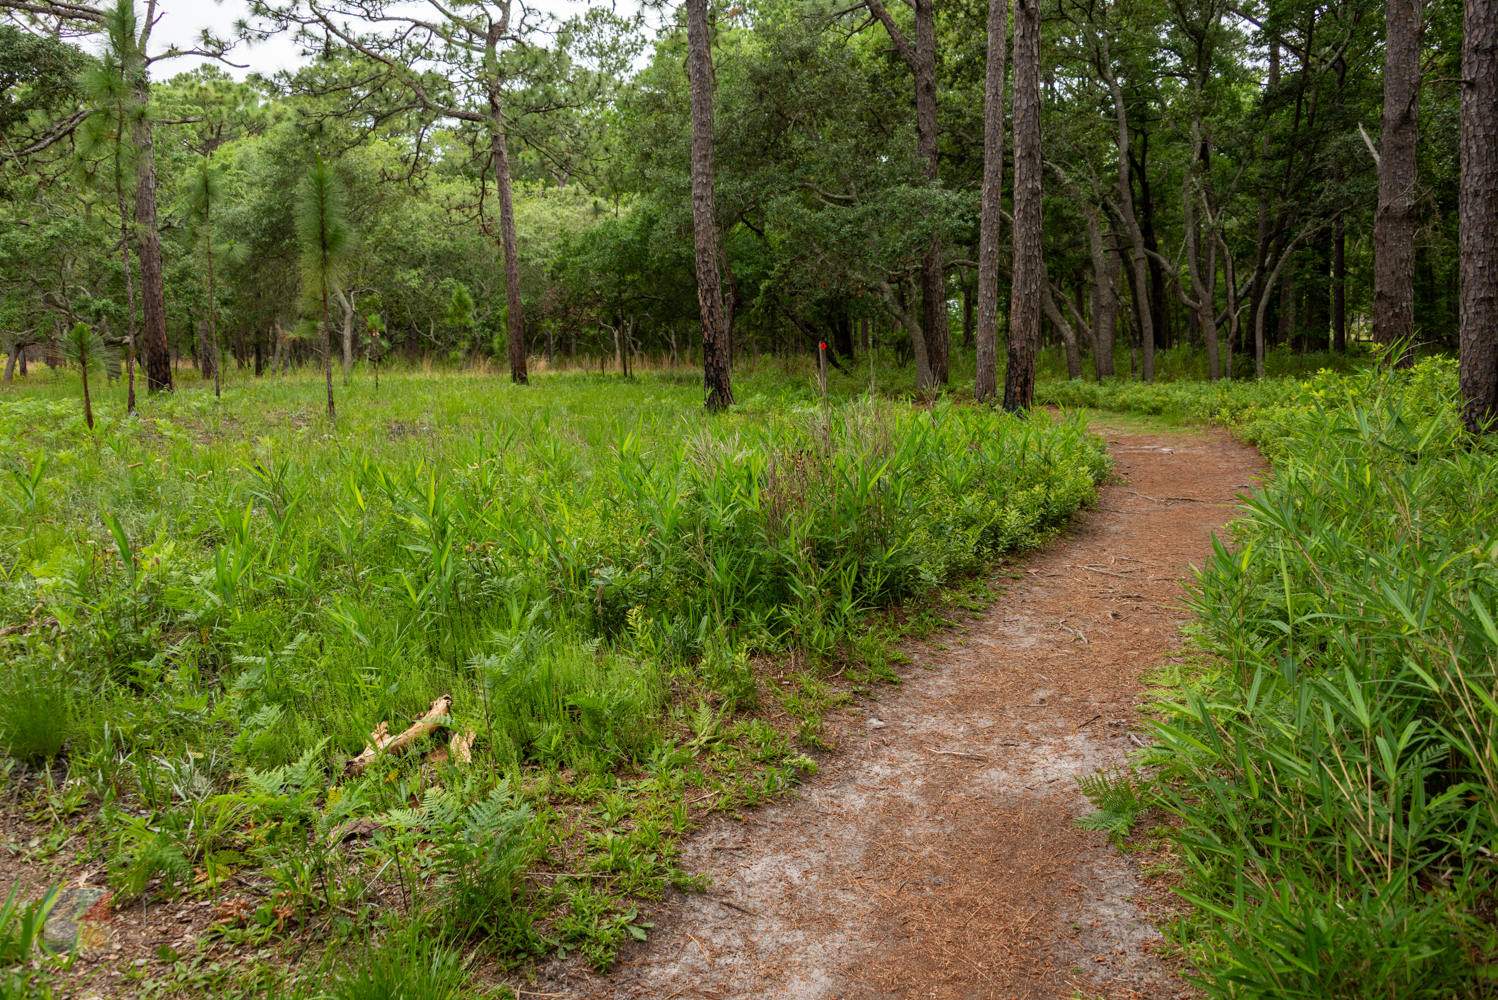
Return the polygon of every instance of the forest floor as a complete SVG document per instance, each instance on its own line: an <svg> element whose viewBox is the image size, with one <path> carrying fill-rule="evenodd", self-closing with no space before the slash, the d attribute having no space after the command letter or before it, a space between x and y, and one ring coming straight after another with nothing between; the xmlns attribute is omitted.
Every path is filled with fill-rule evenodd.
<svg viewBox="0 0 1498 1000"><path fill-rule="evenodd" d="M907 648L913 662L902 685L829 727L839 746L797 798L711 823L689 841L683 867L713 876L707 895L673 894L654 915L650 941L627 949L609 976L593 978L572 963L544 966L521 989L530 996L607 998L773 996L823 1000L1083 997L1154 998L1193 996L1156 929L1179 905L1169 886L1170 858L1145 833L1120 852L1102 833L1078 830L1073 821L1091 809L1075 778L1126 764L1126 753L1143 744L1147 676L1180 661L1180 628L1189 621L1181 583L1210 553L1211 539L1231 519L1234 500L1268 468L1259 455L1219 430L1178 429L1110 417L1094 426L1110 441L1118 476L1062 538L1004 570L1017 577L1008 593L969 626Z"/></svg>

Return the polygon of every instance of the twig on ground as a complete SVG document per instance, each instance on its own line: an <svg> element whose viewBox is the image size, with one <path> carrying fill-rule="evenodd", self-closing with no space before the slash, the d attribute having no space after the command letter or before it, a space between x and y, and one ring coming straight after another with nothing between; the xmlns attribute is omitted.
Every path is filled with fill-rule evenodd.
<svg viewBox="0 0 1498 1000"><path fill-rule="evenodd" d="M928 752L940 755L948 755L962 757L968 757L983 760L989 760L987 756L972 753L944 750L927 747Z"/></svg>
<svg viewBox="0 0 1498 1000"><path fill-rule="evenodd" d="M760 915L754 911L745 908L723 899L714 898L714 901L726 907L748 915L757 917Z"/></svg>
<svg viewBox="0 0 1498 1000"><path fill-rule="evenodd" d="M1131 578L1119 573L1114 572L1107 570L1097 569L1086 565L1079 567L1091 572L1112 576L1112 577L1126 580L1137 581L1137 578Z"/></svg>

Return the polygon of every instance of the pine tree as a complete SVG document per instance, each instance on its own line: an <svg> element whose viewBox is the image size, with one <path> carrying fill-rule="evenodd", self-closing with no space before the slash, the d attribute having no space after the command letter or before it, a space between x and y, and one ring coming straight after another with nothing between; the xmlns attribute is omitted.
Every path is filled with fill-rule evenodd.
<svg viewBox="0 0 1498 1000"><path fill-rule="evenodd" d="M64 361L79 368L82 380L83 404L86 423L91 431L94 426L89 386L89 375L101 373L112 357L100 337L87 323L78 322L61 338L61 350Z"/></svg>
<svg viewBox="0 0 1498 1000"><path fill-rule="evenodd" d="M321 302L328 417L336 420L333 390L328 298L331 290L341 279L344 261L351 242L351 234L344 215L344 191L333 170L324 162L319 152L311 169L301 184L296 207L295 219L301 252L301 269L307 293Z"/></svg>

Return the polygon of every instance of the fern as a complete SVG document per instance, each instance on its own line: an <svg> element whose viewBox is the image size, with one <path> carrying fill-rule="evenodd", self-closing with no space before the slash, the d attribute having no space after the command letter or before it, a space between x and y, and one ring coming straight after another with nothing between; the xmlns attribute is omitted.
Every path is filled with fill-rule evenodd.
<svg viewBox="0 0 1498 1000"><path fill-rule="evenodd" d="M1080 790L1098 807L1095 811L1076 820L1075 824L1078 828L1108 833L1113 838L1121 838L1129 833L1140 816L1151 808L1151 802L1141 794L1145 786L1137 782L1134 773L1121 771L1113 772L1099 771L1076 779Z"/></svg>

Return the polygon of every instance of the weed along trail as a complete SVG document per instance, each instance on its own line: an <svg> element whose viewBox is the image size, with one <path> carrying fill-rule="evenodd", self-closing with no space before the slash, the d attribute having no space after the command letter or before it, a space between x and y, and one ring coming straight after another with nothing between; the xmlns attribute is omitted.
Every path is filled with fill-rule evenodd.
<svg viewBox="0 0 1498 1000"><path fill-rule="evenodd" d="M1092 809L1074 779L1121 764L1140 740L1141 673L1170 661L1183 620L1181 579L1209 554L1212 535L1232 517L1232 503L1266 468L1258 454L1218 431L1143 434L1099 427L1109 440L1120 476L1070 531L1042 552L1005 568L1013 587L968 627L911 647L903 684L828 724L839 748L795 799L708 823L688 844L684 867L713 876L707 895L676 895L655 914L650 942L625 951L609 976L581 983L558 967L544 968L533 989L549 995L599 997L777 996L819 998L1179 997L1192 992L1154 953L1149 898L1169 896L1100 833L1078 830L1073 821Z"/></svg>

